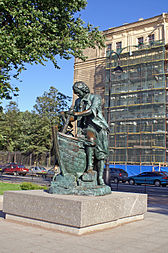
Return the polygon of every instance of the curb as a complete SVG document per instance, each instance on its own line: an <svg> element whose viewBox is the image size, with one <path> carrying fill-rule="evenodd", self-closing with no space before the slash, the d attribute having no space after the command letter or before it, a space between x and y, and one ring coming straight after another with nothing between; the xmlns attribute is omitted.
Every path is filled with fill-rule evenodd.
<svg viewBox="0 0 168 253"><path fill-rule="evenodd" d="M0 195L0 212L2 210L3 206L3 195ZM1 216L0 215L0 217L1 217Z"/></svg>
<svg viewBox="0 0 168 253"><path fill-rule="evenodd" d="M2 202L3 204L3 195L0 195L0 206L1 204Z"/></svg>

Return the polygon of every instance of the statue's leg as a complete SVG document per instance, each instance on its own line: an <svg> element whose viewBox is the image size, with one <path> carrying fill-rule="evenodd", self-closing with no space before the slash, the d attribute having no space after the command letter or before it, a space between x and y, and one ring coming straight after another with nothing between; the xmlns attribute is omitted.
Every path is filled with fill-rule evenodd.
<svg viewBox="0 0 168 253"><path fill-rule="evenodd" d="M94 170L93 169L93 147L89 147L89 145L86 149L87 161L87 172L90 171Z"/></svg>
<svg viewBox="0 0 168 253"><path fill-rule="evenodd" d="M87 163L87 172L90 171L92 171L94 166L93 165L93 159L94 151L95 141L95 137L94 133L90 130L87 130L87 138L91 145L92 146L88 146L86 147Z"/></svg>
<svg viewBox="0 0 168 253"><path fill-rule="evenodd" d="M103 178L104 166L104 160L99 160L98 163L98 181L99 185L105 185Z"/></svg>

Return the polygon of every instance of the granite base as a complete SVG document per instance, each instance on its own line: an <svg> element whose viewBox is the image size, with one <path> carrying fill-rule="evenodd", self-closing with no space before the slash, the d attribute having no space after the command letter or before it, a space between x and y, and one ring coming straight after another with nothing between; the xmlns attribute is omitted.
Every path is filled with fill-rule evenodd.
<svg viewBox="0 0 168 253"><path fill-rule="evenodd" d="M114 192L108 195L95 197L95 196L60 195L50 194L40 190L34 191L13 191L4 193L3 207L3 211L6 215L6 219L39 225L45 227L54 229L79 235L104 229L113 227L122 224L138 220L143 219L144 214L147 210L147 195L145 194Z"/></svg>

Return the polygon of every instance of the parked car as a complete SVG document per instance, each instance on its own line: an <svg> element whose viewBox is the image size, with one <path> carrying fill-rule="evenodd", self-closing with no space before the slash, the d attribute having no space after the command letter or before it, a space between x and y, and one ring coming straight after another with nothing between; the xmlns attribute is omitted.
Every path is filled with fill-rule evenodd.
<svg viewBox="0 0 168 253"><path fill-rule="evenodd" d="M0 165L0 176L2 173L2 169L3 165Z"/></svg>
<svg viewBox="0 0 168 253"><path fill-rule="evenodd" d="M129 184L131 185L138 184L136 185L147 184L151 184L159 187L160 185L164 186L168 185L168 174L165 172L144 172L138 175L129 177L128 180Z"/></svg>
<svg viewBox="0 0 168 253"><path fill-rule="evenodd" d="M1 173L18 175L23 175L23 176L27 174L29 170L24 165L20 165L15 163L9 163L5 165L2 167Z"/></svg>
<svg viewBox="0 0 168 253"><path fill-rule="evenodd" d="M117 168L110 168L110 182L119 183L117 182L122 181L123 183L127 181L128 177L128 174L125 170Z"/></svg>
<svg viewBox="0 0 168 253"><path fill-rule="evenodd" d="M34 167L29 168L28 176L29 175L33 175L31 176L35 175L38 176L39 175L43 175L47 173L47 169L43 167L36 166Z"/></svg>
<svg viewBox="0 0 168 253"><path fill-rule="evenodd" d="M50 168L44 176L44 178L48 178L52 179L56 173L57 174L59 173L53 168L51 168L51 170Z"/></svg>

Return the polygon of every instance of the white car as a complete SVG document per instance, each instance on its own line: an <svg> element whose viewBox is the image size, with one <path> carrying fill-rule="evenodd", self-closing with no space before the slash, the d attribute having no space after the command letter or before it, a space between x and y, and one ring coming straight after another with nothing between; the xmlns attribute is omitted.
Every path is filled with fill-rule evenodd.
<svg viewBox="0 0 168 253"><path fill-rule="evenodd" d="M35 166L37 167L33 167L29 168L29 173L27 174L32 175L38 175L36 176L40 175L43 175L47 173L47 169L46 169L43 167Z"/></svg>

